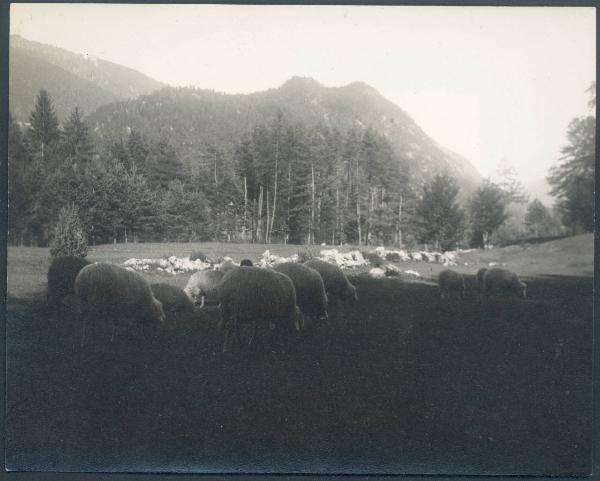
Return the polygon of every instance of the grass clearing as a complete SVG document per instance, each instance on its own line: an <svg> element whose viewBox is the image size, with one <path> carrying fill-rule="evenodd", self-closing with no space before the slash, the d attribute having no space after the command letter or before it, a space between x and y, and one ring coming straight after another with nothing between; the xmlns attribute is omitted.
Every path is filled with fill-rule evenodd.
<svg viewBox="0 0 600 481"><path fill-rule="evenodd" d="M125 333L110 344L99 338L83 351L76 349L82 324L76 317L48 318L43 301L48 254L45 249L9 248L9 303L7 317L7 383L6 460L10 469L127 471L133 466L160 472L420 473L461 474L586 475L591 461L593 278L586 275L592 238L584 236L526 249L474 251L463 256L457 270L473 274L485 262L505 262L509 267L520 266L528 273L528 300L495 298L480 304L475 276L467 276L467 299L442 303L434 283L354 276L359 298L358 304L331 303L328 322L284 344L263 335L252 350L222 356L217 310L209 309L178 319L144 341ZM90 259L121 262L130 257L186 256L194 249L209 249L200 245L99 246L90 252ZM246 257L257 259L266 246L233 245L240 250L223 252L237 260ZM435 263L398 263L433 279L444 266ZM159 278L182 286L190 275L164 275ZM284 246L286 250L270 249L281 256L296 253L299 246Z"/></svg>

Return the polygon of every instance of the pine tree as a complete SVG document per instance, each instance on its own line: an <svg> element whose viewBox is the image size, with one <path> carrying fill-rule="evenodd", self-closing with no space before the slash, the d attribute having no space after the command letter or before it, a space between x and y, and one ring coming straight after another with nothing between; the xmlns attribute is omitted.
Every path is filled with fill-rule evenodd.
<svg viewBox="0 0 600 481"><path fill-rule="evenodd" d="M31 144L44 164L51 163L53 149L60 139L61 135L59 127L59 122L51 98L46 90L41 90L36 100L35 109L30 115L30 126L28 134L31 140Z"/></svg>
<svg viewBox="0 0 600 481"><path fill-rule="evenodd" d="M182 179L182 165L175 149L171 146L167 140L163 139L151 146L147 161L147 174L151 185L166 188L170 182L178 178Z"/></svg>
<svg viewBox="0 0 600 481"><path fill-rule="evenodd" d="M464 212L457 199L459 190L455 180L448 173L436 175L429 184L424 186L422 197L417 207L417 213L419 228L419 241L431 244L437 249L447 250L455 247L464 232Z"/></svg>
<svg viewBox="0 0 600 481"><path fill-rule="evenodd" d="M560 210L563 223L571 229L573 233L593 231L594 225L595 140L596 119L592 116L573 119L569 125L567 135L569 143L561 149L562 156L559 163L550 169L548 181L552 187L551 194L557 198L557 206Z"/></svg>
<svg viewBox="0 0 600 481"><path fill-rule="evenodd" d="M132 130L127 141L127 148L128 156L132 165L136 168L138 172L145 172L146 168L146 164L149 153L148 145L140 133L136 130Z"/></svg>
<svg viewBox="0 0 600 481"><path fill-rule="evenodd" d="M529 205L525 218L525 222L530 234L536 237L551 235L559 231L554 219L548 210L538 199L534 199Z"/></svg>
<svg viewBox="0 0 600 481"><path fill-rule="evenodd" d="M8 217L8 227L9 241L14 244L23 244L27 233L26 227L27 223L27 217L31 214L32 198L35 193L30 190L30 161L27 150L26 150L22 133L18 125L9 113L8 128L8 200L9 204Z"/></svg>
<svg viewBox="0 0 600 481"><path fill-rule="evenodd" d="M494 183L487 181L474 193L469 202L469 209L471 225L473 236L471 241L473 246L480 247L485 247L488 243L490 235L499 227L503 224L507 217L505 210L507 203L506 192Z"/></svg>
<svg viewBox="0 0 600 481"><path fill-rule="evenodd" d="M70 162L76 164L89 162L93 153L93 147L91 143L87 126L82 119L79 109L75 106L64 125L64 133L63 140L65 155Z"/></svg>

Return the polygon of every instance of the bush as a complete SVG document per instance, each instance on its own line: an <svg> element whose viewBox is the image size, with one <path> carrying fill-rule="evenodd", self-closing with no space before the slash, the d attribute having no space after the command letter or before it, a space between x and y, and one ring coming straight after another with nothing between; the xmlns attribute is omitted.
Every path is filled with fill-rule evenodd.
<svg viewBox="0 0 600 481"><path fill-rule="evenodd" d="M385 259L390 262L400 262L401 260L401 258L399 254L395 252L391 252L386 254Z"/></svg>
<svg viewBox="0 0 600 481"><path fill-rule="evenodd" d="M50 253L52 257L64 256L68 255L82 257L86 257L88 250L88 239L83 225L79 217L79 213L77 207L73 204L62 208L59 214L58 221L54 229L53 236L50 246Z"/></svg>
<svg viewBox="0 0 600 481"><path fill-rule="evenodd" d="M383 264L383 259L376 253L372 252L368 254L367 255L367 259L372 266L377 267L381 267Z"/></svg>
<svg viewBox="0 0 600 481"><path fill-rule="evenodd" d="M301 263L305 262L309 260L318 257L319 253L321 252L317 249L312 249L308 247L305 247L305 248L298 251L298 261Z"/></svg>
<svg viewBox="0 0 600 481"><path fill-rule="evenodd" d="M200 251L194 251L190 256L190 261L200 260L203 262L212 262L209 258L204 252Z"/></svg>

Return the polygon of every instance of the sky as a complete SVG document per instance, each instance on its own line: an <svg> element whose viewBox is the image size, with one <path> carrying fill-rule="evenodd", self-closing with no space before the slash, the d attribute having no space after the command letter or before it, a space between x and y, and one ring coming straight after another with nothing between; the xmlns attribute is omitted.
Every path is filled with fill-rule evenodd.
<svg viewBox="0 0 600 481"><path fill-rule="evenodd" d="M572 117L589 115L587 89L596 76L595 8L582 7L479 7L200 5L36 4L11 4L11 34L125 65L173 86L195 86L228 93L247 93L278 87L293 75L311 77L326 86L337 87L359 80L369 84L408 113L435 141L469 159L484 177L495 177L500 163L513 165L522 183L547 201L545 179L549 167L555 163L566 140L566 129Z"/></svg>

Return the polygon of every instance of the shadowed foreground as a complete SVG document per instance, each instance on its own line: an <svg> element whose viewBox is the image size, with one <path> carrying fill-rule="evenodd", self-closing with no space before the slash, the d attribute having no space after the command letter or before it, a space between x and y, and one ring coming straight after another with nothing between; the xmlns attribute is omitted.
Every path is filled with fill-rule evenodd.
<svg viewBox="0 0 600 481"><path fill-rule="evenodd" d="M528 474L589 474L591 457L592 278L540 278L528 282L529 301L492 299L483 307L479 302L472 277L468 278L469 298L440 303L437 287L422 283L403 283L398 280L355 278L359 304L332 304L329 321L287 345L262 338L247 352L221 355L216 311L207 310L172 324L148 340L122 333L112 345L105 342L102 331L83 352L78 349L80 322L76 319L48 319L42 301L9 301L7 329L7 466L12 470L262 472Z"/></svg>

